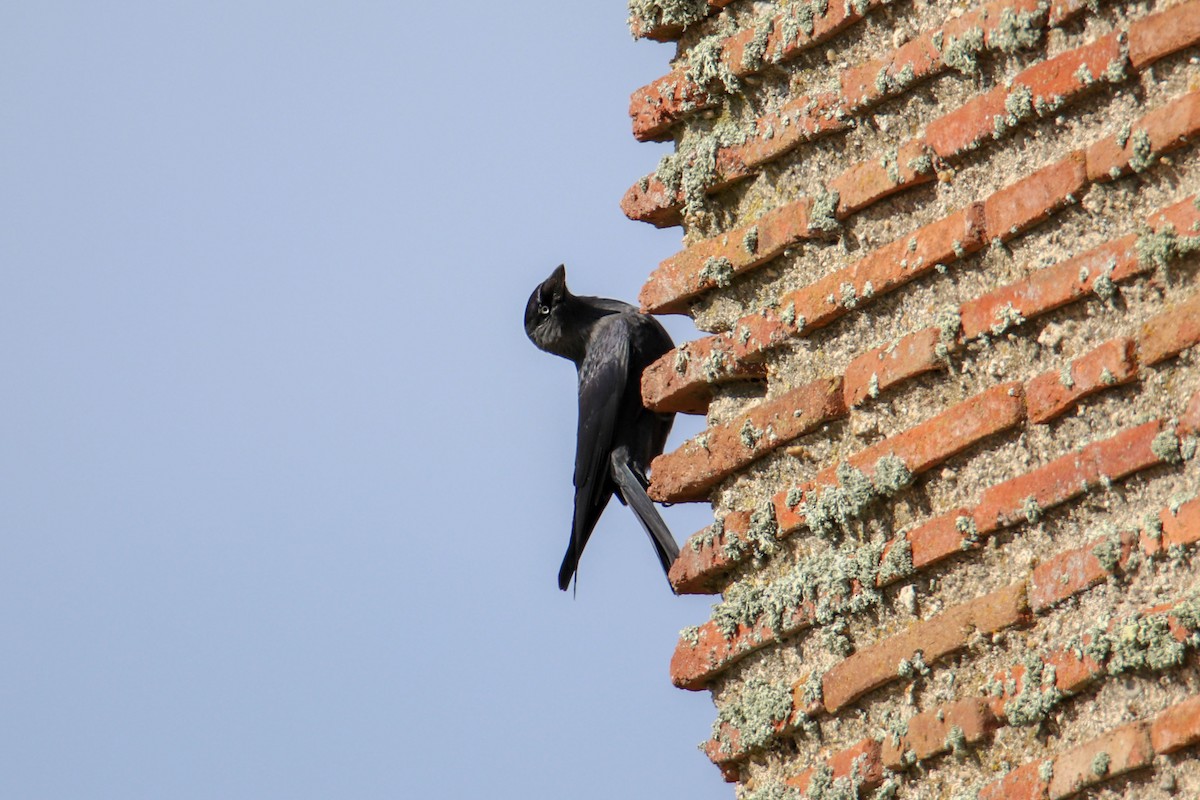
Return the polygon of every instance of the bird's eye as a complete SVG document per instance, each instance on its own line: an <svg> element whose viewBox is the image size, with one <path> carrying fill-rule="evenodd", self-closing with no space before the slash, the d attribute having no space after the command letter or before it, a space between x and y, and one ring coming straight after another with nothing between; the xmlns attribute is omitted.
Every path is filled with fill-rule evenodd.
<svg viewBox="0 0 1200 800"><path fill-rule="evenodd" d="M550 310L547 305L541 304L543 305L539 305L538 310L540 315L544 316L548 315Z"/></svg>

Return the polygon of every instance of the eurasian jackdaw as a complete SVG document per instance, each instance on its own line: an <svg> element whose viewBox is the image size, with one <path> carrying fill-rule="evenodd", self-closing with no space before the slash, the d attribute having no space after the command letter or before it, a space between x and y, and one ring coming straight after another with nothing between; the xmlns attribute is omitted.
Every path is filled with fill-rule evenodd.
<svg viewBox="0 0 1200 800"><path fill-rule="evenodd" d="M631 508L649 535L665 573L678 555L677 544L646 493L648 468L653 458L662 452L674 415L657 413L643 407L640 386L643 369L674 347L661 323L629 304L611 299L571 295L566 286L564 266L560 266L530 295L525 312L525 331L537 348L573 361L577 367L579 412L574 477L575 493L572 535L557 578L560 589L566 590L576 572L580 554L613 493Z"/></svg>

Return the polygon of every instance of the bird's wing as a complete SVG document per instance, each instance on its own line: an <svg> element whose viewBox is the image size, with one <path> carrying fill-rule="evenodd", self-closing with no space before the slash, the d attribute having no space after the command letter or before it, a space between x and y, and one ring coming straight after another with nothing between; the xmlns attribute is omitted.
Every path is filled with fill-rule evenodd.
<svg viewBox="0 0 1200 800"><path fill-rule="evenodd" d="M598 323L580 366L578 391L579 409L574 483L576 488L572 538L559 575L560 588L565 589L577 565L579 557L614 488L609 471L609 461L627 382L630 357L629 322L618 315L611 315Z"/></svg>

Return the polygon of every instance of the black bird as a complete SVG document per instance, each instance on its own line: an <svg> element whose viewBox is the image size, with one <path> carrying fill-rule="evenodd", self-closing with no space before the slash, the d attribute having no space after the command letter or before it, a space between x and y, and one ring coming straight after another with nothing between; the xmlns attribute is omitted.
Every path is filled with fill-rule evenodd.
<svg viewBox="0 0 1200 800"><path fill-rule="evenodd" d="M633 510L651 539L665 573L678 555L678 546L646 492L648 467L653 458L662 452L675 415L651 412L642 404L640 386L643 369L674 347L671 339L659 322L628 303L610 299L572 295L566 287L564 266L559 266L530 296L525 312L525 331L537 348L573 361L577 367L579 411L574 479L575 495L572 534L558 577L559 588L565 591L575 574L582 550L613 493Z"/></svg>

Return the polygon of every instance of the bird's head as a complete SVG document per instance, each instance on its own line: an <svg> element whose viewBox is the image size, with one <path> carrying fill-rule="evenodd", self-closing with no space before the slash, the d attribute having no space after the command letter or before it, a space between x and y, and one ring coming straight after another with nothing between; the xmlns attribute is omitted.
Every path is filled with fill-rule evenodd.
<svg viewBox="0 0 1200 800"><path fill-rule="evenodd" d="M566 315L571 295L567 288L565 280L565 267L561 264L532 293L527 303L524 320L525 330L530 340L541 350L572 359L575 338L568 329Z"/></svg>

